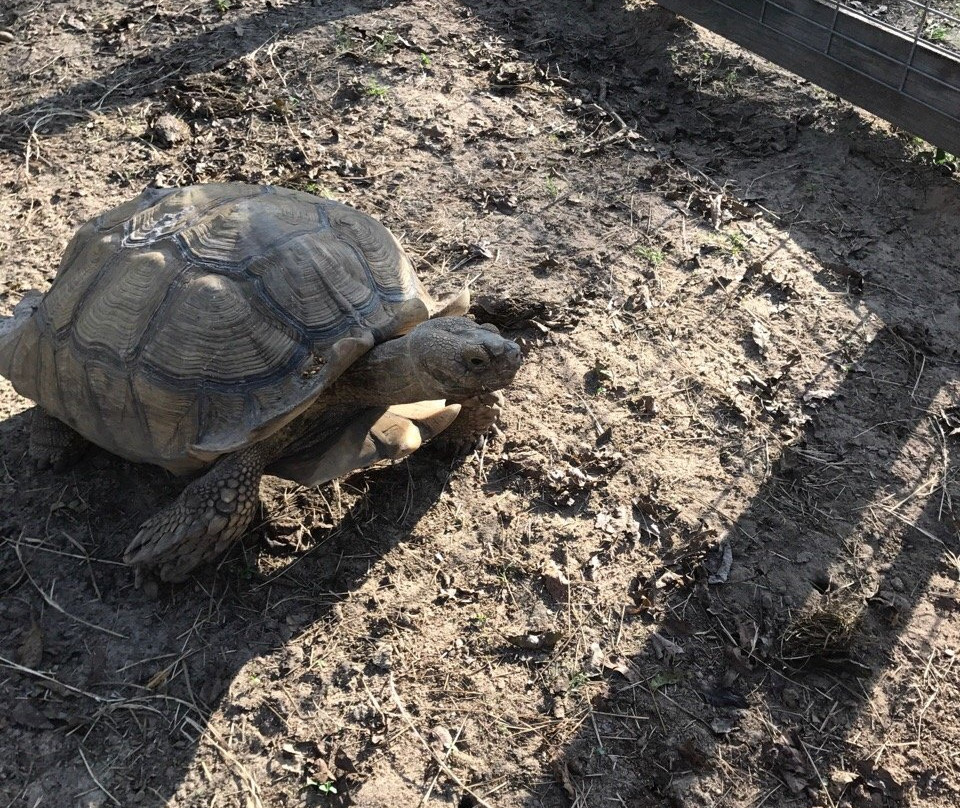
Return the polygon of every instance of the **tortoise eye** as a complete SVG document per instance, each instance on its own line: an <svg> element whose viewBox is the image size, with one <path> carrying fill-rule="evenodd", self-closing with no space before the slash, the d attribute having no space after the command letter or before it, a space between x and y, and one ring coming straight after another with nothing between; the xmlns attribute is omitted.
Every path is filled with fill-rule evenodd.
<svg viewBox="0 0 960 808"><path fill-rule="evenodd" d="M486 367L489 363L489 357L485 349L479 346L470 346L465 350L464 360L471 370L480 370Z"/></svg>

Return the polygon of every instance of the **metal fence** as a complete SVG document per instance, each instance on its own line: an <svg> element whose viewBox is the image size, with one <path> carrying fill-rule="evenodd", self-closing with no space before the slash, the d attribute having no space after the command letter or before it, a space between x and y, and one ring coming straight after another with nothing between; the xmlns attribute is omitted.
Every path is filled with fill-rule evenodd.
<svg viewBox="0 0 960 808"><path fill-rule="evenodd" d="M951 47L951 36L960 41L960 13L933 0L889 0L889 6L871 8L870 3L835 0L657 0L663 6L731 40L953 154L960 155L960 46ZM878 18L880 12L892 21Z"/></svg>

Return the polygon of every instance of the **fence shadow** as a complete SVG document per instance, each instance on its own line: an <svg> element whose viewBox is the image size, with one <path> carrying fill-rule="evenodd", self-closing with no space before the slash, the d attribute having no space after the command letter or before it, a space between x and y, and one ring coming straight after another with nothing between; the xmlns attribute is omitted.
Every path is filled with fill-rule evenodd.
<svg viewBox="0 0 960 808"><path fill-rule="evenodd" d="M824 270L819 277L831 294L846 294L852 308L868 310L887 324L860 354L851 357L846 378L812 417L801 442L787 451L749 507L732 522L721 516L736 571L727 584L710 586L702 578L661 603L664 625L692 625L716 639L709 659L676 661L678 687L694 700L648 684L665 663L662 645L634 649L632 664L647 675L639 685L612 679L601 710L570 743L559 765L564 773L529 805L563 805L577 783L597 799L632 805L707 805L720 800L725 738L737 738L742 707L760 705L771 741L746 744L769 768L755 785L802 799L823 798L824 773L846 766L854 775L842 786L862 801L899 804L905 787L853 743L850 734L891 664L912 620L930 632L908 638L919 665L933 652L938 616L914 614L946 563L947 542L957 533L941 487L921 484L947 475L955 448L937 411L944 394L960 381L960 320L942 291L956 287L947 258L939 265L905 266L902 256L913 238L923 238L960 205L960 188L928 169L909 168L906 141L869 127L851 110L832 127L797 131L800 114L818 115L815 101L787 118L780 106L705 80L697 87L675 71L672 59L691 43L689 27L652 5L631 6L605 0L583 5L547 0L503 13L503 3L462 0L497 35L602 101L652 141L663 160L683 160L732 194L763 202L795 242L826 266L850 271L846 278ZM874 183L867 198L861 185L817 175L817 156L830 153L865 159L849 169ZM636 778L637 767L615 762L633 758L657 732L678 750L666 760L651 759L648 778ZM882 193L884 199L921 201L913 213L874 209ZM929 475L922 481L904 478L904 468L920 456ZM763 181L786 171L799 174L793 189ZM811 223L836 220L826 232ZM734 60L724 66L731 71L746 69Z"/></svg>

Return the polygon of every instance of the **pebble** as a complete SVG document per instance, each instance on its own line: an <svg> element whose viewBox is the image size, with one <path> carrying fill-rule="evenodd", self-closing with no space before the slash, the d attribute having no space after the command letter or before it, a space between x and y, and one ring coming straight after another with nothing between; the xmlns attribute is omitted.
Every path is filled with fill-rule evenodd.
<svg viewBox="0 0 960 808"><path fill-rule="evenodd" d="M4 29L0 29L0 44L7 44L11 43L15 41L15 36L11 31Z"/></svg>

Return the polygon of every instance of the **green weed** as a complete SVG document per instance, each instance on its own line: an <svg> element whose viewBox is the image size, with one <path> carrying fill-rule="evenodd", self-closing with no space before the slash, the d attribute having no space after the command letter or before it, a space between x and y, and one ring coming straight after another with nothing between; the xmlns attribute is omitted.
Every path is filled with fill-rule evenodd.
<svg viewBox="0 0 960 808"><path fill-rule="evenodd" d="M381 84L375 79L371 79L363 84L363 94L368 97L371 98L381 99L387 96L389 92L389 88Z"/></svg>
<svg viewBox="0 0 960 808"><path fill-rule="evenodd" d="M658 267L664 262L665 258L663 251L659 248L648 246L639 246L634 249L637 256L645 261L654 268Z"/></svg>

